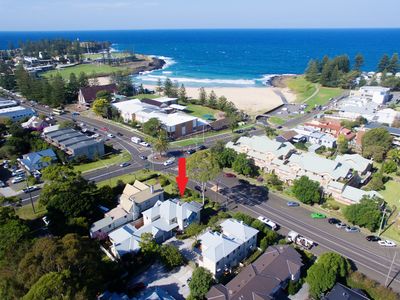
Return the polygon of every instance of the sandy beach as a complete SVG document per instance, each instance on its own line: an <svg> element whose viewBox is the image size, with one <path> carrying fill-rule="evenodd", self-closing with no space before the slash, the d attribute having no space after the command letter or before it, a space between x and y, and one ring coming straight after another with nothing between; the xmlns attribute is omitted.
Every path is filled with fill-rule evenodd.
<svg viewBox="0 0 400 300"><path fill-rule="evenodd" d="M213 88L205 88L206 92L210 93L213 89L217 96L225 96L228 100L233 102L236 106L238 108L246 112L251 115L254 115L267 112L279 106L283 103L281 97L274 92L279 88L267 87L215 87ZM186 87L188 97L198 98L199 92L199 88L190 87ZM294 101L294 95L285 89L279 89L289 101ZM150 89L155 89L155 86L149 85L144 86Z"/></svg>

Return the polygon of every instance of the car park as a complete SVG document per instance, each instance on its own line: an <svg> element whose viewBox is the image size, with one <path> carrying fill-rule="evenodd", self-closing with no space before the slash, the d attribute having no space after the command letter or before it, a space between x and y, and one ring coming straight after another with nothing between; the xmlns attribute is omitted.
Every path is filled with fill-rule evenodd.
<svg viewBox="0 0 400 300"><path fill-rule="evenodd" d="M287 201L287 206L292 207L296 207L300 206L299 203L293 201L289 201L288 203Z"/></svg>
<svg viewBox="0 0 400 300"><path fill-rule="evenodd" d="M396 243L390 240L380 240L382 241L378 241L378 243L380 246L389 247L396 247Z"/></svg>
<svg viewBox="0 0 400 300"><path fill-rule="evenodd" d="M260 216L256 219L258 220L265 224L267 226L271 229L273 230L277 230L278 229L278 225L274 222L267 218L263 216Z"/></svg>
<svg viewBox="0 0 400 300"><path fill-rule="evenodd" d="M381 240L381 238L377 236L371 235L367 236L366 235L366 240L370 242L376 242Z"/></svg>
<svg viewBox="0 0 400 300"><path fill-rule="evenodd" d="M360 232L360 229L356 227L352 226L353 227L347 226L345 229L345 231L351 233Z"/></svg>
<svg viewBox="0 0 400 300"><path fill-rule="evenodd" d="M148 147L150 146L150 144L144 141L143 141L139 143L141 146Z"/></svg>
<svg viewBox="0 0 400 300"><path fill-rule="evenodd" d="M130 163L128 162L123 162L125 163L121 163L120 166L121 167L126 167L130 165Z"/></svg>
<svg viewBox="0 0 400 300"><path fill-rule="evenodd" d="M12 184L15 184L21 182L25 180L25 178L21 176L17 176L19 177L14 177L16 178L12 179L11 183L12 181Z"/></svg>
<svg viewBox="0 0 400 300"><path fill-rule="evenodd" d="M340 229L345 228L348 226L344 223L341 222L335 225L336 227L336 228Z"/></svg>
<svg viewBox="0 0 400 300"><path fill-rule="evenodd" d="M139 158L143 160L147 160L147 156L143 155L139 155Z"/></svg>
<svg viewBox="0 0 400 300"><path fill-rule="evenodd" d="M329 224L337 224L342 222L338 219L334 218L329 218L328 221Z"/></svg>
<svg viewBox="0 0 400 300"><path fill-rule="evenodd" d="M322 219L326 218L326 215L325 215L321 213L311 213L311 218L316 219Z"/></svg>

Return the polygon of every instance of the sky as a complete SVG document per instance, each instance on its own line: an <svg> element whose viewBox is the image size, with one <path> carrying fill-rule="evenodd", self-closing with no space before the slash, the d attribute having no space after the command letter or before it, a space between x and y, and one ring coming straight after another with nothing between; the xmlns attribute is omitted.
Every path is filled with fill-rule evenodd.
<svg viewBox="0 0 400 300"><path fill-rule="evenodd" d="M42 31L55 30L98 30L137 29L179 29L202 28L377 28L400 27L400 19L398 15L400 8L400 0L259 0L88 0L0 0L0 31L13 31L36 30Z"/></svg>

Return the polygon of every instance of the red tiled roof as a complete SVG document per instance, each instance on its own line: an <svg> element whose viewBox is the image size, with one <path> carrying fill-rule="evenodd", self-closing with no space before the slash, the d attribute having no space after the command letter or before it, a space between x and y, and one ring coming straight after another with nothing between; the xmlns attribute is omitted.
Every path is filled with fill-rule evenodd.
<svg viewBox="0 0 400 300"><path fill-rule="evenodd" d="M95 100L96 98L96 94L100 91L107 91L111 93L113 93L117 92L117 88L116 84L109 84L107 85L93 86L82 88L80 91L82 94L86 102L91 102Z"/></svg>

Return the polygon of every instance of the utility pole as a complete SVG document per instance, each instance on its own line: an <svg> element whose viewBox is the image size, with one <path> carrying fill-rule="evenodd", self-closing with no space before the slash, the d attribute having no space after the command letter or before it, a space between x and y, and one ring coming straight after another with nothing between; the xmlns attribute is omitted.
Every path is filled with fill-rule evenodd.
<svg viewBox="0 0 400 300"><path fill-rule="evenodd" d="M386 206L383 211L382 217L378 233L378 236L382 235L381 234L382 229L386 213Z"/></svg>
<svg viewBox="0 0 400 300"><path fill-rule="evenodd" d="M385 287L388 287L388 283L387 285L389 278L390 274L395 260L397 254L397 250L394 255L393 259L388 272L385 283Z"/></svg>

